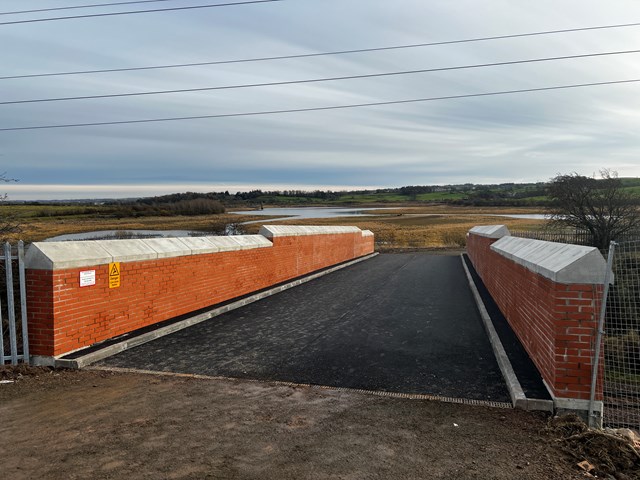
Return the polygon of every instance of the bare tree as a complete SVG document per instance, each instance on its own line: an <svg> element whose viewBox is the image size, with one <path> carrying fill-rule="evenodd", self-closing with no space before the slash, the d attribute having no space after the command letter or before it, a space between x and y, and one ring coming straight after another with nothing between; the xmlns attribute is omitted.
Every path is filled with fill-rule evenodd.
<svg viewBox="0 0 640 480"><path fill-rule="evenodd" d="M7 206L3 204L8 199L8 194L6 193L0 195L0 240L5 242L10 234L21 232L21 226L15 217L15 216L6 212ZM0 182L9 183L18 181L14 179L8 178L5 171L5 173L0 173Z"/></svg>
<svg viewBox="0 0 640 480"><path fill-rule="evenodd" d="M552 201L551 218L557 224L568 226L588 231L592 237L594 246L600 249L606 249L611 241L618 239L624 234L640 229L640 215L637 205L637 200L623 190L623 186L616 172L609 169L602 169L599 179L582 176L575 173L564 175L558 175L552 179L548 187L548 195Z"/></svg>

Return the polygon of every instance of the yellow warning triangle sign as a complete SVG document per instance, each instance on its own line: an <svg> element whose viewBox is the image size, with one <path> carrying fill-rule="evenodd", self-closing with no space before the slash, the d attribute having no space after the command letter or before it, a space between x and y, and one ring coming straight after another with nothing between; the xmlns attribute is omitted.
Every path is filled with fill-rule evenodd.
<svg viewBox="0 0 640 480"><path fill-rule="evenodd" d="M109 275L110 276L119 276L120 274L119 270L118 269L118 265L117 263L113 263L110 270Z"/></svg>

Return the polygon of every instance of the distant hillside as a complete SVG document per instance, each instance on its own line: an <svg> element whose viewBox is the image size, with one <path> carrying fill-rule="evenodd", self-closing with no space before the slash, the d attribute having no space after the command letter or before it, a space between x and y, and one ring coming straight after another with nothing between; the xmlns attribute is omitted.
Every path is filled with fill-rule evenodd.
<svg viewBox="0 0 640 480"><path fill-rule="evenodd" d="M255 190L233 194L226 192L196 193L190 192L140 199L136 203L148 205L169 204L200 199L214 200L222 203L228 207L249 205L253 206L266 205L291 206L298 205L354 205L404 203L446 203L455 205L478 206L545 206L549 203L546 193L546 182L530 183L475 184L409 186L373 190L343 191L309 191L299 190L269 191ZM640 204L640 178L623 178L622 180L625 190L637 197Z"/></svg>
<svg viewBox="0 0 640 480"><path fill-rule="evenodd" d="M140 216L145 215L194 215L224 212L225 207L293 206L316 205L347 206L360 206L380 204L441 203L469 206L531 206L544 207L550 203L546 195L546 182L532 183L471 184L407 186L372 190L342 191L316 191L295 190L271 191L255 190L231 194L227 191L202 193L196 192L177 193L160 196L133 199L103 200L81 200L46 202L7 202L13 204L36 205L74 205L94 208L99 206L117 210L116 214ZM640 206L640 178L620 178L624 189L636 198Z"/></svg>

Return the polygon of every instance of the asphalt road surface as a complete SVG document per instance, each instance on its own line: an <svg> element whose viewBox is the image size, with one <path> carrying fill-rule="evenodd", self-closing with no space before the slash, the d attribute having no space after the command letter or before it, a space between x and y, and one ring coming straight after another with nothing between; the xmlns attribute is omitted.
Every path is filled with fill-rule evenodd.
<svg viewBox="0 0 640 480"><path fill-rule="evenodd" d="M459 256L443 256L420 253L381 255L257 302L103 360L100 365L175 372L281 381L394 392L427 394L449 397L508 402L509 396L476 308Z"/></svg>

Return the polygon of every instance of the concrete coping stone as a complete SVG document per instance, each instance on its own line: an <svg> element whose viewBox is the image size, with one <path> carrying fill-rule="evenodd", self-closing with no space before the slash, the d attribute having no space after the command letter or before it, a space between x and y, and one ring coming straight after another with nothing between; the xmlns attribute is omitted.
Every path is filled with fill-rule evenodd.
<svg viewBox="0 0 640 480"><path fill-rule="evenodd" d="M374 233L372 231L368 230L363 230L362 233L362 237L373 237L374 235Z"/></svg>
<svg viewBox="0 0 640 480"><path fill-rule="evenodd" d="M491 245L491 249L502 256L509 259L533 272L545 277L557 283L568 284L604 284L607 265L605 260L597 248L507 236L500 239Z"/></svg>
<svg viewBox="0 0 640 480"><path fill-rule="evenodd" d="M358 227L342 226L265 226L260 230L266 234L252 235L188 237L137 239L94 240L54 242L38 242L31 244L26 253L25 263L27 268L45 270L57 270L102 265L114 262L130 262L184 256L272 247L273 243L268 239L274 237L308 235L360 233L364 236L374 235L369 231L361 231Z"/></svg>
<svg viewBox="0 0 640 480"><path fill-rule="evenodd" d="M105 263L116 262L121 262L147 260L156 259L158 256L156 251L149 245L136 239L125 239L115 240L97 240L92 242L101 246L105 251L111 255L111 260ZM75 242L59 242L62 243L77 243Z"/></svg>
<svg viewBox="0 0 640 480"><path fill-rule="evenodd" d="M152 238L148 239L142 239L139 241L143 242L154 250L157 252L157 258L168 258L182 256L187 256L192 254L192 250L179 238Z"/></svg>
<svg viewBox="0 0 640 480"><path fill-rule="evenodd" d="M107 264L111 262L113 257L101 244L95 241L90 242L86 241L72 241L70 242L37 242L30 245L25 255L25 267L31 269L52 270L68 268L73 268L96 265Z"/></svg>
<svg viewBox="0 0 640 480"><path fill-rule="evenodd" d="M271 247L274 245L262 235L239 235L237 236L209 236L205 238L218 248L220 252L229 251L254 249L255 248L262 248Z"/></svg>
<svg viewBox="0 0 640 480"><path fill-rule="evenodd" d="M261 227L259 234L265 237L270 238L289 236L318 235L331 234L361 233L362 231L358 227L352 226L300 226L286 225L282 226L270 225L265 225Z"/></svg>
<svg viewBox="0 0 640 480"><path fill-rule="evenodd" d="M43 270L58 270L102 265L114 262L129 262L230 251L246 250L256 248L273 247L272 242L260 235L242 235L240 236L218 236L138 239L96 240L52 242L36 242L30 245L25 256L25 264L27 268Z"/></svg>
<svg viewBox="0 0 640 480"><path fill-rule="evenodd" d="M208 237L196 236L198 237L180 237L180 239L185 245L191 249L192 254L202 254L215 253L219 252L219 247L212 242Z"/></svg>
<svg viewBox="0 0 640 480"><path fill-rule="evenodd" d="M510 235L508 228L504 225L489 225L487 226L478 226L474 227L469 230L469 234L472 234L488 238L498 239Z"/></svg>

